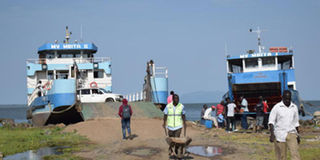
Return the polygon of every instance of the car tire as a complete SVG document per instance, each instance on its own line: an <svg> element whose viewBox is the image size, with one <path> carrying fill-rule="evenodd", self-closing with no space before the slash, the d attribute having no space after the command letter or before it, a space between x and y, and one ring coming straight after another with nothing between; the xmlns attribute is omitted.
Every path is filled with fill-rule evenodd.
<svg viewBox="0 0 320 160"><path fill-rule="evenodd" d="M114 99L112 98L108 98L104 101L107 102L114 102Z"/></svg>

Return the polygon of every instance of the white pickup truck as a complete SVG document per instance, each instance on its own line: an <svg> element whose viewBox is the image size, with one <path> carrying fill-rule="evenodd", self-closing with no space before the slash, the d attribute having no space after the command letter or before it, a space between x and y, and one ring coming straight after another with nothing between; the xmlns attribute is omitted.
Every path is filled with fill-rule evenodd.
<svg viewBox="0 0 320 160"><path fill-rule="evenodd" d="M77 97L80 102L85 103L94 103L109 102L113 102L117 101L121 102L123 98L123 96L119 94L110 93L105 90L102 88L82 88L77 90Z"/></svg>

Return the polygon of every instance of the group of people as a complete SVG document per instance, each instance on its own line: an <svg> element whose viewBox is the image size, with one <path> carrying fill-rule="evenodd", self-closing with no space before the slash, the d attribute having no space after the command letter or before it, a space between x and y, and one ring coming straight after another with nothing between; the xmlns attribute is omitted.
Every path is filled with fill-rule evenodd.
<svg viewBox="0 0 320 160"><path fill-rule="evenodd" d="M274 106L270 113L268 123L270 131L270 142L274 143L275 153L278 160L287 160L287 149L289 149L292 160L300 160L300 157L298 149L298 144L300 143L299 126L299 115L298 108L291 100L291 92L288 90L283 91L282 100ZM227 131L236 131L235 118L234 119L235 111L242 113L241 125L244 129L248 129L247 126L248 126L246 118L249 111L247 101L243 96L240 97L241 105L240 110L237 108L235 103L228 98L226 100L226 104L223 100L216 106L209 107L205 104L203 107L201 118L214 121L213 122L216 127L226 127ZM186 136L186 112L184 106L179 101L179 96L172 91L168 99L168 103L164 110L163 126L165 129L165 134L171 137L179 137L183 127L184 129L184 136ZM130 136L131 135L130 126L130 118L132 114L132 110L125 99L119 109L119 116L121 117L123 136L126 140L126 127ZM264 113L268 111L268 107L262 97L259 97L259 101L255 108L256 114L257 126L262 128L262 124L264 117ZM169 147L169 154L173 154L173 147L176 154L178 152L177 148L173 142ZM215 117L210 114L217 109Z"/></svg>
<svg viewBox="0 0 320 160"><path fill-rule="evenodd" d="M298 149L298 144L300 143L299 126L299 113L298 108L291 100L291 92L288 90L283 91L282 100L274 106L270 112L268 123L270 131L270 142L274 143L275 153L277 160L287 160L287 149L289 149L291 156L291 160L300 160L300 155ZM213 120L215 127L223 127L223 124L225 124L226 129L228 132L236 130L235 119L234 117L235 111L242 113L241 120L241 127L244 129L248 129L247 117L249 113L248 104L247 100L242 96L240 98L240 111L237 107L235 103L228 98L226 100L226 105L223 100L216 107L212 106L208 108L207 105L204 105L201 114L201 118L205 120ZM258 131L264 127L263 122L267 115L266 114L269 110L266 100L264 100L262 96L260 96L254 110L256 113L256 126ZM214 117L206 115L210 113L217 108L217 111ZM223 123L222 119L225 119L225 123Z"/></svg>
<svg viewBox="0 0 320 160"><path fill-rule="evenodd" d="M203 106L201 113L201 123L203 124L205 120L211 120L216 128L223 128L225 127L228 132L234 131L238 130L236 128L235 113L238 112L241 114L241 125L242 129L248 129L249 125L248 127L247 117L249 113L248 104L247 100L242 95L239 100L240 104L239 102L240 110L234 102L229 99L231 98L226 98L226 100L221 101L217 106L211 105L213 106L209 107L205 104ZM254 109L256 116L256 121L255 128L256 126L256 131L260 131L264 128L263 125L264 120L267 112L268 112L269 107L267 104L266 100L263 100L262 96L258 97L259 101L257 104Z"/></svg>

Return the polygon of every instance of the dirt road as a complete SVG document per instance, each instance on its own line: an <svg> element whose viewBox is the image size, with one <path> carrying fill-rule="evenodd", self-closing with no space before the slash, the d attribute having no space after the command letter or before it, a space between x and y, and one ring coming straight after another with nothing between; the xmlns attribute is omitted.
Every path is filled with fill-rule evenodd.
<svg viewBox="0 0 320 160"><path fill-rule="evenodd" d="M83 122L67 126L66 131L71 132L75 130L81 135L88 137L93 142L97 144L97 147L91 148L83 152L78 153L78 155L87 159L113 159L111 160L120 159L122 160L127 159L133 160L148 159L169 159L168 152L168 146L165 140L166 137L162 125L163 121L160 119L149 119L145 118L133 119L131 121L132 134L136 136L133 140L122 140L121 122L119 118L102 118ZM214 146L221 147L222 155L217 157L203 157L191 154L186 158L191 159L236 159L234 158L248 159L244 153L243 155L244 149L237 149L238 152L243 152L240 154L236 154L235 149L236 146L230 146L230 144L220 140L218 136L226 136L225 130L219 129L207 129L196 125L191 122L188 122L187 126L187 136L193 139L191 145Z"/></svg>

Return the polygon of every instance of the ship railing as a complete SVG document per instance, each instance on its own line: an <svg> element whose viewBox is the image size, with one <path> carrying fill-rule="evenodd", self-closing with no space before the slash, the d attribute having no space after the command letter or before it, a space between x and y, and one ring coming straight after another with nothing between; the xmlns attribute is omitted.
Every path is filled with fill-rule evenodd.
<svg viewBox="0 0 320 160"><path fill-rule="evenodd" d="M130 102L144 101L145 97L146 97L146 93L145 93L142 91L138 92L137 92L125 95L124 98L128 100Z"/></svg>
<svg viewBox="0 0 320 160"><path fill-rule="evenodd" d="M47 95L48 91L52 88L53 82L53 80L47 80L49 81L44 82L46 81L43 81L43 85L41 87L41 96L43 96ZM29 95L28 102L28 106L32 105L31 104L38 96L39 89L35 87L35 88L30 96Z"/></svg>
<svg viewBox="0 0 320 160"><path fill-rule="evenodd" d="M155 71L154 75L155 77L159 77L168 78L168 71L167 67L155 67Z"/></svg>
<svg viewBox="0 0 320 160"><path fill-rule="evenodd" d="M34 100L34 99L38 97L38 89L34 89L34 90L31 95L28 99L28 106L32 105L31 104Z"/></svg>
<svg viewBox="0 0 320 160"><path fill-rule="evenodd" d="M28 58L27 63L42 64L56 64L73 63L73 62L80 63L99 63L111 61L111 58L109 57L95 57L93 58L45 58L33 59L29 59Z"/></svg>

